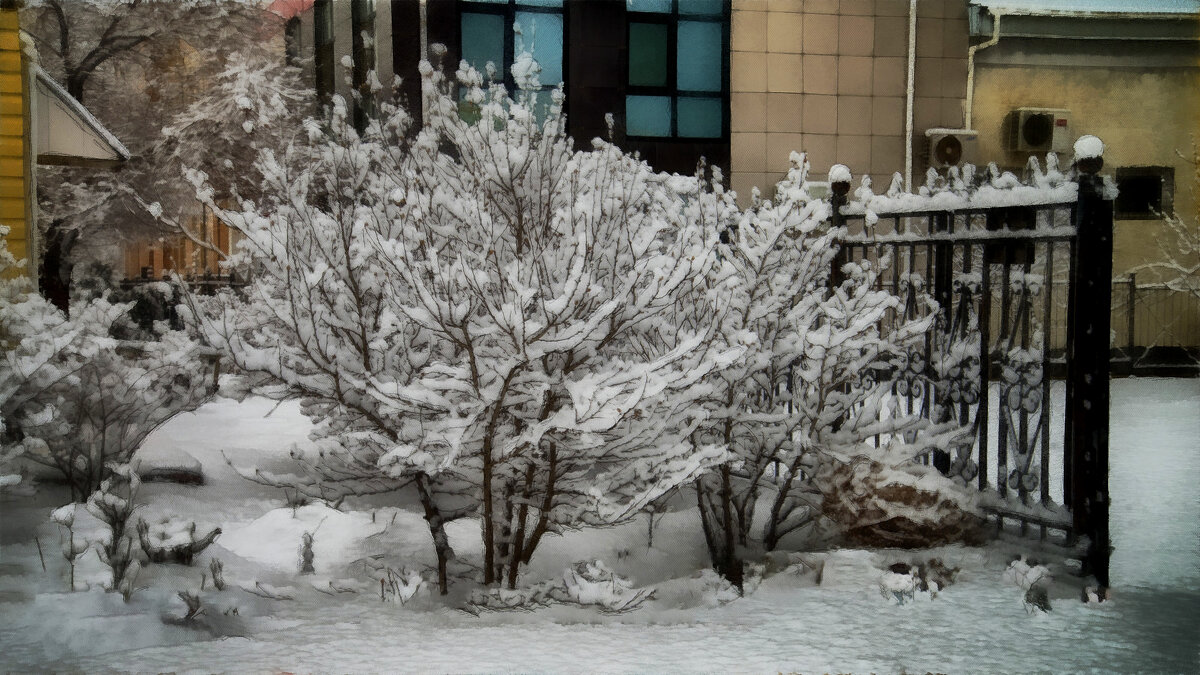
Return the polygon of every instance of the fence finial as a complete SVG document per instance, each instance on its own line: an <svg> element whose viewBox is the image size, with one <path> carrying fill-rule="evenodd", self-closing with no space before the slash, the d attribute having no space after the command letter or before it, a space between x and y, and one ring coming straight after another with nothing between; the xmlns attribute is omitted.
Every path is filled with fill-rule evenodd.
<svg viewBox="0 0 1200 675"><path fill-rule="evenodd" d="M1075 162L1076 166L1081 173L1088 174L1096 174L1103 166L1104 143L1097 137L1093 135L1083 135L1074 143Z"/></svg>

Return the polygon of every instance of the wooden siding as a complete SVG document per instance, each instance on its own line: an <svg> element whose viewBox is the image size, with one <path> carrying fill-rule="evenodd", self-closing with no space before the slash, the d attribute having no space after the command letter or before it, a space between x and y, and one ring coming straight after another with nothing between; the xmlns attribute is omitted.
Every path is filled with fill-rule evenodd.
<svg viewBox="0 0 1200 675"><path fill-rule="evenodd" d="M9 228L8 245L11 252L19 259L27 257L29 239L26 203L27 160L26 153L25 92L17 10L5 9L0 11L0 223Z"/></svg>

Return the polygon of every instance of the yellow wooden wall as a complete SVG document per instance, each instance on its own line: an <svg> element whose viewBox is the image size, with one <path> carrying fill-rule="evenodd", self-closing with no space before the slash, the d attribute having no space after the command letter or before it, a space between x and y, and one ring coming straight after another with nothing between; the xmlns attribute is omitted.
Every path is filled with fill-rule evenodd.
<svg viewBox="0 0 1200 675"><path fill-rule="evenodd" d="M0 223L9 228L8 247L18 260L29 256L29 235L26 210L26 163L25 144L27 140L25 106L25 80L23 76L18 14L17 10L0 10Z"/></svg>

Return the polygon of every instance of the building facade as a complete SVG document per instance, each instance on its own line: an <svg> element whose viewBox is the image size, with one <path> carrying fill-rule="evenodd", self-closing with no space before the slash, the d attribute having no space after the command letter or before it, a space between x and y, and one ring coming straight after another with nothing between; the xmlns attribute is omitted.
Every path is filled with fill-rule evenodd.
<svg viewBox="0 0 1200 675"><path fill-rule="evenodd" d="M923 184L927 170L966 162L1022 172L1032 156L1042 161L1051 150L1068 161L1074 140L1085 133L1100 136L1109 147L1105 162L1121 188L1113 267L1120 276L1163 258L1156 240L1163 232L1161 214L1175 212L1186 222L1196 222L1195 146L1200 124L1200 0L634 0L290 0L295 14L289 53L312 62L309 70L319 93L368 92L367 73L373 67L385 83L398 76L410 111L420 117L418 64L423 57L452 71L462 59L482 70L489 61L511 86L510 68L520 51L530 51L542 66L542 85L565 83L568 130L580 146L608 133L605 114L614 116L613 140L625 150L638 152L657 169L691 173L701 158L721 167L744 203L755 186L768 196L787 170L791 151L806 151L818 180L836 162L872 179L876 191L884 191L898 172L910 190ZM1186 302L1158 313L1185 315L1182 342L1200 345L1200 310ZM1166 319L1149 316L1139 321L1137 342L1151 344Z"/></svg>

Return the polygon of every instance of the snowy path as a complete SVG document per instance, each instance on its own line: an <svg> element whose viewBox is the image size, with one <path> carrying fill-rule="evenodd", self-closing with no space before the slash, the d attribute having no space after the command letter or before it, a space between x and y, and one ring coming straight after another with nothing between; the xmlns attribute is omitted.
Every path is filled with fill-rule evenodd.
<svg viewBox="0 0 1200 675"><path fill-rule="evenodd" d="M1114 601L1089 606L1069 598L1057 598L1050 614L1028 614L1017 589L999 581L1010 551L1003 546L941 551L947 562L965 569L958 583L932 601L919 599L899 607L883 599L876 586L880 567L896 554L843 551L831 553L822 586L785 573L771 577L752 595L722 607L646 610L614 618L582 609L474 616L453 610L386 605L369 595L328 597L311 593L294 601L257 603L254 637L203 641L133 616L161 606L168 599L148 592L128 608L106 593L52 593L53 583L27 569L19 574L38 583L36 603L25 593L0 598L0 670L25 670L31 667L94 671L495 672L1088 672L1200 673L1200 380L1127 380L1113 382L1112 456ZM263 409L228 420L228 405L174 421L155 441L208 434L193 450L205 464L230 427L246 440L245 455L296 440L304 433L283 423L290 415L262 419ZM247 523L278 503L277 497L234 482L220 491L238 522ZM142 632L130 649L109 652L94 640L115 637L92 619L56 620L63 612L85 613ZM0 543L0 591L12 587L5 564L38 565L31 546ZM667 521L659 535L681 547L693 534L684 522ZM46 645L69 644L59 662L46 658ZM542 563L551 566L570 553L549 547ZM624 535L619 528L602 533L609 548ZM176 507L204 494L168 497Z"/></svg>

